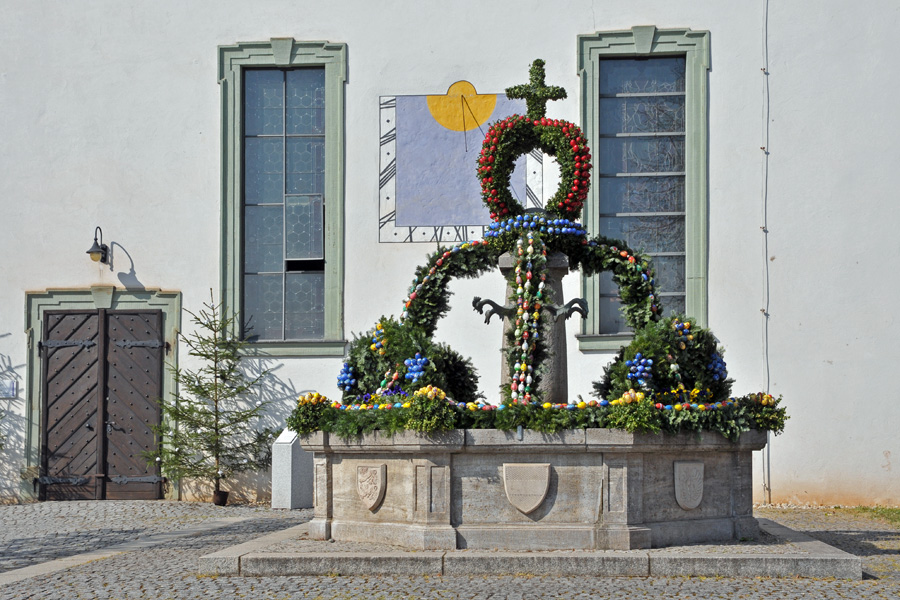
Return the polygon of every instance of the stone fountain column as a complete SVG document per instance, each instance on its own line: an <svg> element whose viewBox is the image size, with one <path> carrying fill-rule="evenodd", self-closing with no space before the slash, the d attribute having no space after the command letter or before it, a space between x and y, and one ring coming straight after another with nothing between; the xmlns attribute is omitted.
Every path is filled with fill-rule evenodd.
<svg viewBox="0 0 900 600"><path fill-rule="evenodd" d="M547 334L542 339L548 357L545 363L545 373L537 389L544 402L563 404L568 402L567 358L565 319L554 320L552 314L545 310L540 317L546 324L549 319ZM563 294L561 279L568 273L568 257L559 251L547 254L547 278L545 282L545 291L549 291L549 297L544 299L544 304L562 304ZM505 318L502 336L501 367L501 383L509 386L510 374L505 352L507 346L506 331L515 324L515 314L510 318ZM515 269L516 259L512 253L506 253L499 257L499 268L505 278ZM508 283L506 290L506 302L515 295L515 288Z"/></svg>

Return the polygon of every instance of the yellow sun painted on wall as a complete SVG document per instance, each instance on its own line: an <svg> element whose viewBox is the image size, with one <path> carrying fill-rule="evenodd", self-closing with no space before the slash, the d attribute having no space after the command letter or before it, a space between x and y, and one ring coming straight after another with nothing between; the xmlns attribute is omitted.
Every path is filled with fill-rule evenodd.
<svg viewBox="0 0 900 600"><path fill-rule="evenodd" d="M497 94L478 94L473 84L463 80L453 83L449 88L446 95L430 95L426 97L428 108L432 116L440 125L452 131L469 131L485 123L493 114L497 101Z"/></svg>

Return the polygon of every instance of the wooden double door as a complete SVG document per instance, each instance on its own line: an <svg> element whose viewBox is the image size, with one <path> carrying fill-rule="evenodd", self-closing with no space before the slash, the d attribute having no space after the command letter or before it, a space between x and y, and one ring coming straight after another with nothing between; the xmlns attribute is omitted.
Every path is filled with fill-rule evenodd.
<svg viewBox="0 0 900 600"><path fill-rule="evenodd" d="M148 465L143 453L154 449L158 442L151 427L160 423L159 401L162 391L163 362L166 348L163 338L162 311L125 311L100 309L91 311L49 311L45 313L41 344L42 370L42 436L39 499L45 500L112 499L157 499L162 497L162 478L157 464Z"/></svg>

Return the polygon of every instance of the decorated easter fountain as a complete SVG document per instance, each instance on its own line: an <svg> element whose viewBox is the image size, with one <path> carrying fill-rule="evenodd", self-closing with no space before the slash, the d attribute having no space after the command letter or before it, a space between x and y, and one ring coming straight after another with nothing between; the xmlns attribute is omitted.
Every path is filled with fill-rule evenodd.
<svg viewBox="0 0 900 600"><path fill-rule="evenodd" d="M761 393L733 399L722 351L712 333L683 316L663 317L650 260L619 241L590 236L578 221L589 186L593 156L578 125L545 117L546 101L565 98L565 90L544 84L543 60L531 67L529 84L508 88L507 96L526 99L527 115L514 115L490 125L477 163L482 195L493 221L485 238L438 250L415 274L399 320L382 317L369 334L355 339L337 382L344 396L334 402L315 392L302 397L287 423L314 454L314 518L309 528L313 538L390 543L418 549L495 548L518 550L571 549L628 549L754 537L759 530L752 514L751 452L765 447L768 431L781 432L786 416L777 399ZM565 373L565 319L588 310L581 298L562 303L560 279L569 268L589 274L610 270L619 287L625 319L635 333L594 385L593 400L569 396ZM504 380L497 400L492 403L478 393L477 378L469 360L432 338L439 320L449 309L447 284L456 277L475 277L498 267L507 276L509 304L475 297L472 306L489 320L495 315L506 319ZM561 186L542 211L525 210L508 191L515 158L536 149L555 157L560 167Z"/></svg>

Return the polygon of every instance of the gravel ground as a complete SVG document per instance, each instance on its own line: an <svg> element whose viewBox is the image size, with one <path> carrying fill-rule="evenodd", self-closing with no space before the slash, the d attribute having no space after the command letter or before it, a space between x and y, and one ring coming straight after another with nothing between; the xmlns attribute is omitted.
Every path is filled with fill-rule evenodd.
<svg viewBox="0 0 900 600"><path fill-rule="evenodd" d="M151 547L0 587L0 599L170 599L250 598L257 599L323 598L367 598L371 599L442 598L514 599L527 598L625 598L632 599L707 598L787 599L796 598L900 598L900 528L841 509L760 508L756 514L806 532L844 550L861 556L869 579L854 582L819 579L635 578L515 577L407 577L403 576L250 578L197 576L197 557L309 520L311 511L279 511L259 507L237 506L219 508L204 504L157 502L84 502L77 508L54 503L0 507L0 559L7 568L14 562L7 545L17 548L15 561L40 553L42 561L76 551L81 552L138 537L171 530L207 519L228 516L248 517L245 521Z"/></svg>

